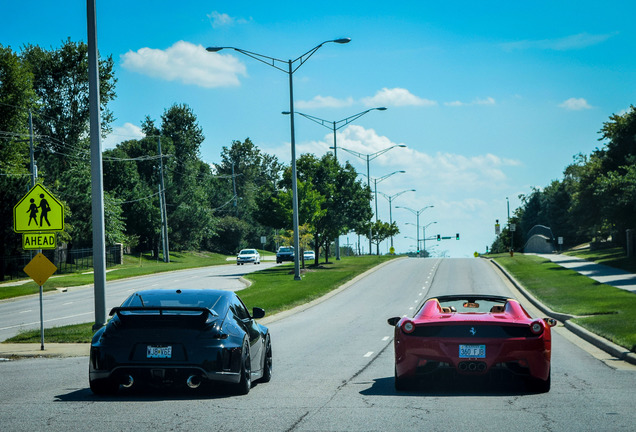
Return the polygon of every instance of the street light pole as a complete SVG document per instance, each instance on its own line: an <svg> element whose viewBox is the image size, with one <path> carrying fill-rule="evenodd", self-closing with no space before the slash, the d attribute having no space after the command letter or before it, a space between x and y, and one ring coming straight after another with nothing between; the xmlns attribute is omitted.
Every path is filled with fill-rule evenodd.
<svg viewBox="0 0 636 432"><path fill-rule="evenodd" d="M325 44L332 42L340 44L345 44L350 42L351 38L341 38L323 42L300 56L294 60L283 60L267 56L235 47L209 47L205 49L209 52L217 52L223 49L232 49L254 59L273 67L288 74L289 78L290 110L289 111L290 115L292 171L292 193L294 244L294 280L301 280L300 273L299 239L298 214L298 198L296 168L294 117L293 94L293 73L299 69L315 52ZM287 64L287 68L282 67L283 64ZM293 66L298 63L296 67Z"/></svg>
<svg viewBox="0 0 636 432"><path fill-rule="evenodd" d="M370 161L387 152L394 148L399 147L407 147L403 144L399 145L394 145L374 153L370 154L365 154L342 147L340 148L343 150L363 160L367 159L366 160L367 172L367 184L370 191ZM371 255L372 245L372 226L370 226L369 231L369 255ZM377 210L376 213L377 216Z"/></svg>
<svg viewBox="0 0 636 432"><path fill-rule="evenodd" d="M403 194L407 192L414 192L417 190L413 189L408 189L410 190L404 190L395 194L391 196L388 195L382 192L377 191L389 201L390 217L390 224L392 225L393 221L392 220L392 200ZM393 236L391 236L391 247L393 247Z"/></svg>
<svg viewBox="0 0 636 432"><path fill-rule="evenodd" d="M396 208L401 208L409 211L416 215L417 225L417 237L418 239L417 246L419 250L419 217L422 212L427 209L435 206L431 205L429 206L424 207L418 211L416 211L410 208L406 207L396 206Z"/></svg>
<svg viewBox="0 0 636 432"><path fill-rule="evenodd" d="M388 108L385 107L379 107L375 108L371 108L340 120L332 121L327 120L314 116L299 112L295 113L304 117L333 131L333 142L334 158L337 163L337 144L336 131L347 125L355 120L371 111L376 110L384 111ZM335 240L336 256L336 260L340 260L339 234ZM287 115L292 114L288 110L281 113Z"/></svg>

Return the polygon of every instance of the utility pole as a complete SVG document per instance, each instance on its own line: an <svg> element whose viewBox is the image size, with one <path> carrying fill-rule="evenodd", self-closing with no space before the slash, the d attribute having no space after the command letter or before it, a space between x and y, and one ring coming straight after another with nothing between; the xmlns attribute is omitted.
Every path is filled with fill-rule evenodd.
<svg viewBox="0 0 636 432"><path fill-rule="evenodd" d="M164 262L168 263L170 262L167 218L165 195L164 177L163 170L163 160L160 137L158 137L158 152L160 164L160 184L159 189L161 219L162 223L162 236L163 254L163 258Z"/></svg>
<svg viewBox="0 0 636 432"><path fill-rule="evenodd" d="M37 179L37 168L34 156L34 151L33 130L32 113L29 109L29 126L30 156L30 160L31 182L31 187L34 187Z"/></svg>
<svg viewBox="0 0 636 432"><path fill-rule="evenodd" d="M100 104L99 83L99 73L96 22L96 0L87 0L87 37L88 53L89 87L90 135L91 159L91 184L92 206L93 249L95 319L94 329L102 327L106 321L106 307L105 294L106 278L104 205L103 192L103 181Z"/></svg>

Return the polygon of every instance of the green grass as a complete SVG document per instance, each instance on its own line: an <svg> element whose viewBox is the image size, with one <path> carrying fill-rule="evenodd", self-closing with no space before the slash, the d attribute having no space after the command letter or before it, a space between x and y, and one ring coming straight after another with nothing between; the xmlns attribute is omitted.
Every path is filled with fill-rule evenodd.
<svg viewBox="0 0 636 432"><path fill-rule="evenodd" d="M321 264L317 267L309 266L301 274L302 281L293 280L293 264L282 265L247 275L244 277L254 283L250 287L240 291L240 297L249 308L256 306L264 308L270 315L308 302L320 297L352 279L356 276L381 263L394 258L389 256L361 256L357 257L344 257L339 261L332 261L328 264Z"/></svg>
<svg viewBox="0 0 636 432"><path fill-rule="evenodd" d="M124 255L124 264L107 268L106 280L111 281L125 278L198 267L227 264L227 255L205 252L172 252L170 256L170 264L159 261L147 255L138 256ZM74 274L55 275L45 282L43 286L43 291L50 291L60 288L87 285L94 283L94 276L92 272L85 270ZM22 285L8 286L0 286L0 299L10 298L39 293L39 287L35 282L31 281Z"/></svg>
<svg viewBox="0 0 636 432"><path fill-rule="evenodd" d="M540 257L529 255L516 254L513 258L507 255L497 255L493 257L522 285L544 304L558 312L580 316L572 321L589 330L610 340L632 351L636 351L636 296L630 292L597 282L572 270L566 269Z"/></svg>
<svg viewBox="0 0 636 432"><path fill-rule="evenodd" d="M244 276L252 282L251 286L239 292L239 296L250 309L255 306L264 308L269 315L306 303L323 295L335 289L356 276L379 264L394 258L390 256L362 256L358 257L344 257L339 261L333 261L328 264L321 263L317 266L307 266L301 273L302 281L293 280L294 268L293 263L277 266ZM93 322L79 325L55 327L44 331L45 342L52 343L85 343L90 342L93 332L92 328ZM39 330L23 331L16 336L5 341L9 343L39 343L41 336Z"/></svg>
<svg viewBox="0 0 636 432"><path fill-rule="evenodd" d="M92 328L93 322L73 325L63 326L44 329L44 339L46 343L83 343L90 342L94 332ZM40 330L31 330L29 331L24 331L4 342L8 343L41 343L41 335Z"/></svg>

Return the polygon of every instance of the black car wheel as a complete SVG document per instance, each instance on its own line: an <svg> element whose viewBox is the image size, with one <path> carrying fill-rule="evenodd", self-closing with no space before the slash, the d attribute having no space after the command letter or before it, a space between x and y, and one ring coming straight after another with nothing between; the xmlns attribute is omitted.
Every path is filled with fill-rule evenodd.
<svg viewBox="0 0 636 432"><path fill-rule="evenodd" d="M272 375L272 353L271 342L269 337L266 344L266 347L263 368L263 374L260 382L270 382Z"/></svg>
<svg viewBox="0 0 636 432"><path fill-rule="evenodd" d="M240 381L236 385L235 390L237 395L244 395L248 394L251 388L251 366L249 344L245 342L242 352L242 358L240 376Z"/></svg>
<svg viewBox="0 0 636 432"><path fill-rule="evenodd" d="M96 395L113 395L117 392L119 388L119 384L117 382L110 379L97 379L95 380L89 380L90 388L92 392Z"/></svg>
<svg viewBox="0 0 636 432"><path fill-rule="evenodd" d="M398 377L397 371L395 368L394 373L394 380L395 390L400 392L409 390L411 387L410 382L403 378Z"/></svg>
<svg viewBox="0 0 636 432"><path fill-rule="evenodd" d="M530 378L527 384L530 391L536 393L546 393L550 391L551 383L551 371L550 371L546 380L543 380L535 378Z"/></svg>

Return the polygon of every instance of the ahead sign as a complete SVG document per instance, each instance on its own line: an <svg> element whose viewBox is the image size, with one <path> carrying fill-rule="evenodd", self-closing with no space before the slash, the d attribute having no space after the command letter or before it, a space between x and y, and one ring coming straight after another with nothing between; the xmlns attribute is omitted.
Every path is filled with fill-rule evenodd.
<svg viewBox="0 0 636 432"><path fill-rule="evenodd" d="M64 230L64 207L53 195L40 184L36 184L14 207L14 231L18 233L33 232L41 232L60 231Z"/></svg>

